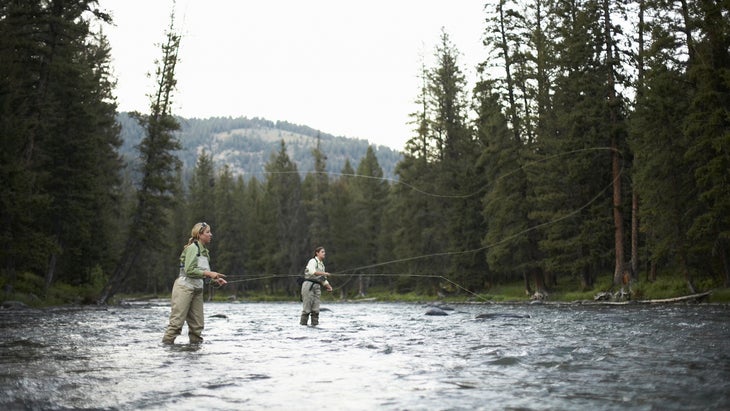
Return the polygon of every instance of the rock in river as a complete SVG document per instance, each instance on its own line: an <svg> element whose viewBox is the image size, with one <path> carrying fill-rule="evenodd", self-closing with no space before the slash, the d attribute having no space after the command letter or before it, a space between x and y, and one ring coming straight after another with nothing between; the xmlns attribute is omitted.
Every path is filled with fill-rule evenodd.
<svg viewBox="0 0 730 411"><path fill-rule="evenodd" d="M434 316L447 316L448 314L443 310L439 308L433 307L426 311L425 315Z"/></svg>
<svg viewBox="0 0 730 411"><path fill-rule="evenodd" d="M530 318L530 315L524 314L499 313L484 313L476 316L477 319L485 319L506 318L515 319Z"/></svg>

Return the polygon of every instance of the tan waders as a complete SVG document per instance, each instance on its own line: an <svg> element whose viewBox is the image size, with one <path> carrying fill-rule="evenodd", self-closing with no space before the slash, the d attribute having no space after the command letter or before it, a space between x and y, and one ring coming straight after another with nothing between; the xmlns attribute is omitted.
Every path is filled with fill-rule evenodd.
<svg viewBox="0 0 730 411"><path fill-rule="evenodd" d="M318 325L319 321L319 312L313 312L315 311L311 312L311 325L316 326ZM308 321L309 319L310 313L304 313L304 312L301 314L300 325L308 325Z"/></svg>
<svg viewBox="0 0 730 411"><path fill-rule="evenodd" d="M310 281L304 281L302 285L301 292L303 305L302 306L302 313L300 323L302 325L306 325L311 312L312 325L318 325L321 293L320 283Z"/></svg>
<svg viewBox="0 0 730 411"><path fill-rule="evenodd" d="M171 311L169 324L161 341L166 344L173 344L175 339L181 332L184 322L187 321L189 334L189 343L194 344L202 343L203 339L201 335L204 328L203 295L202 280L200 280L200 288L191 286L188 279L184 277L179 277L174 284L171 299Z"/></svg>

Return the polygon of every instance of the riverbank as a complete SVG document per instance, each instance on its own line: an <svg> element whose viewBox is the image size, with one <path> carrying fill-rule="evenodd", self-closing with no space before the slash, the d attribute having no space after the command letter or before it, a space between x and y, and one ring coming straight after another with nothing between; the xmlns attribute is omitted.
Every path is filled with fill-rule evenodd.
<svg viewBox="0 0 730 411"><path fill-rule="evenodd" d="M444 289L437 295L417 292L397 293L391 289L377 288L370 288L364 296L343 294L337 287L336 279L332 279L336 290L332 293L323 293L322 298L323 302L337 302L341 301L356 302L376 301L381 302L448 303L496 303L519 304L540 302L546 303L596 304L671 303L730 303L730 289L717 283L707 282L695 284L696 293L690 292L683 279L668 276L652 282L640 280L625 288L629 293L618 299L610 292L611 276L604 276L599 279L593 289L582 291L575 291L580 286L574 282L567 281L551 286L541 299L535 299L534 295L527 295L522 282L517 282L495 285L486 291L474 292L459 288L450 290ZM12 293L7 292L0 296L0 305L10 301L33 307L72 305L91 305L96 301L94 288L87 287L74 287L61 284L50 288L46 297L39 291L29 288L22 289ZM297 301L297 295L238 292L231 286L206 292L206 299L220 302L229 301L264 302ZM169 290L156 295L152 294L119 294L109 302L111 306L124 301L169 298Z"/></svg>

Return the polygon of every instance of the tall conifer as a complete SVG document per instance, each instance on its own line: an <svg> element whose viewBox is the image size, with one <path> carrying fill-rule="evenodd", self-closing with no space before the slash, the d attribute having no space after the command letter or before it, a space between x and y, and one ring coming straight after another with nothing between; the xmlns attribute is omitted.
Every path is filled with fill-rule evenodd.
<svg viewBox="0 0 730 411"><path fill-rule="evenodd" d="M141 171L142 176L137 195L137 204L130 222L129 234L116 269L104 287L98 300L98 304L106 304L124 285L128 275L132 269L145 272L145 264L137 264L140 258L148 257L145 253L158 252L164 245L167 231L169 212L174 206L178 187L177 180L181 163L173 152L182 148L174 133L181 127L172 114L173 94L176 87L175 69L178 62L178 52L180 44L180 36L174 30L174 14L172 12L165 42L161 47L162 55L155 74L157 88L151 98L150 114L133 113L134 117L145 130L146 134L139 147L142 162Z"/></svg>

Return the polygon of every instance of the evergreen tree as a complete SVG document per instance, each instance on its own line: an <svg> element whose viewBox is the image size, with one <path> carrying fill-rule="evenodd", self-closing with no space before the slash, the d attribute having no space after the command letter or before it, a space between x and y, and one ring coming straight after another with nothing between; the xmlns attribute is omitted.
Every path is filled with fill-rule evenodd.
<svg viewBox="0 0 730 411"><path fill-rule="evenodd" d="M395 187L394 195L400 199L391 211L402 216L401 225L395 232L400 249L395 252L409 265L408 272L429 273L434 278L442 274L463 274L468 278L470 271L483 271L484 256L474 256L473 250L478 250L483 231L482 220L478 205L479 197L472 192L481 184L474 167L479 149L467 124L465 89L465 79L458 62L459 52L451 42L447 33L442 29L441 40L434 53L436 64L432 69L424 69L424 83L418 99L421 111L412 115L417 126L415 137L408 141L404 158L398 165L396 171L403 185ZM436 280L419 283L419 288L427 292L438 292L440 286ZM433 267L439 267L439 272L433 273ZM475 268L482 263L482 269Z"/></svg>
<svg viewBox="0 0 730 411"><path fill-rule="evenodd" d="M187 202L181 201L176 201L168 214L170 215L169 220L170 221L166 244L169 244L164 253L159 256L157 265L151 273L144 273L132 278L131 284L148 284L152 285L145 288L144 292L158 295L161 290L165 292L170 292L179 274L179 261L180 255L190 236L190 231L192 226L191 221L190 210ZM175 179L177 187L174 191L182 196L186 194L183 184L182 170L178 168ZM135 271L132 275L136 275Z"/></svg>
<svg viewBox="0 0 730 411"><path fill-rule="evenodd" d="M168 211L174 208L178 185L176 181L181 164L173 152L182 148L173 133L179 129L179 124L172 114L172 95L176 85L175 70L178 59L180 36L174 32L174 14L171 14L170 24L166 36L166 41L161 47L162 57L157 68L156 75L158 88L152 97L150 114L133 113L133 116L146 131L146 136L138 147L142 159L141 180L137 196L137 205L131 220L128 238L116 269L102 291L98 303L104 304L123 287L128 274L133 267L140 272L145 272L144 266L136 264L140 256L147 252L159 252L163 245L168 224Z"/></svg>
<svg viewBox="0 0 730 411"><path fill-rule="evenodd" d="M243 256L243 247L246 242L245 235L245 213L243 209L243 197L244 187L242 178L239 177L237 184L228 166L224 166L218 176L214 191L215 200L211 203L214 208L215 224L214 246L215 254L214 260L216 271L222 272L235 278L243 272L244 261ZM230 285L235 289L238 282Z"/></svg>
<svg viewBox="0 0 730 411"><path fill-rule="evenodd" d="M528 228L538 226L532 214L533 206L529 199L535 196L533 188L525 173L525 166L529 165L538 132L542 132L551 113L550 85L547 74L551 68L548 57L551 49L543 30L543 25L550 26L543 19L543 1L526 3L499 1L488 14L485 44L490 51L490 59L481 65L482 73L492 65L503 77L490 78L480 83L475 91L479 107L478 127L480 139L486 148L480 160L487 172L489 189L484 198L484 210L488 229L484 240L491 269L497 271L498 278L522 277L527 295L533 295L530 279L534 279L537 292L545 296L546 287L537 244L541 233ZM500 95L505 95L501 103L495 100ZM504 135L509 130L510 136Z"/></svg>
<svg viewBox="0 0 730 411"><path fill-rule="evenodd" d="M245 226L238 228L245 231L245 241L241 250L243 255L244 269L241 273L244 277L242 284L242 290L252 289L261 286L261 282L251 281L255 278L264 277L266 273L272 273L274 264L279 256L274 254L277 249L277 245L274 226L271 222L270 215L271 208L269 204L270 199L265 190L265 186L254 177L248 181L243 201L243 207L245 218Z"/></svg>
<svg viewBox="0 0 730 411"><path fill-rule="evenodd" d="M476 167L478 153L482 151L479 141L474 138L467 119L468 102L465 95L466 81L458 62L459 52L451 41L447 33L442 30L441 42L436 49L436 65L430 72L428 89L432 104L433 118L430 122L432 133L437 137L437 146L441 147L440 159L435 166L438 197L434 197L437 207L442 210L443 251L449 254L449 262L443 266L445 275L470 288L478 286L483 280L480 276L486 271L485 255L481 250L481 242L485 229L484 221L480 211L480 193L486 182L480 169Z"/></svg>
<svg viewBox="0 0 730 411"><path fill-rule="evenodd" d="M114 118L116 105L112 95L114 83L110 76L108 44L103 34L91 32L91 24L112 22L109 16L97 10L95 1L68 0L50 3L37 1L0 3L0 88L0 136L2 147L0 174L7 194L0 203L0 219L3 233L13 246L0 252L3 276L8 276L8 289L12 289L17 270L28 271L44 276L47 289L55 280L86 285L99 270L109 267L110 257L106 251L112 241L110 227L119 180L120 163L115 151L120 143Z"/></svg>
<svg viewBox="0 0 730 411"><path fill-rule="evenodd" d="M119 185L119 172L121 164L115 150L120 144L118 136L119 130L115 120L115 105L112 95L113 82L109 78L110 49L103 36L87 41L78 41L76 45L70 45L70 54L60 58L58 72L54 74L52 95L60 97L57 108L58 121L41 140L46 154L43 168L47 171L48 194L53 198L48 221L58 253L52 253L46 275L46 287L50 286L58 269L61 274L58 278L77 285L89 282L91 268L105 261L108 269L110 261L107 248L110 243L110 224L115 208L115 190ZM69 64L60 64L60 60L67 60ZM69 63L78 59L77 65Z"/></svg>
<svg viewBox="0 0 730 411"><path fill-rule="evenodd" d="M526 193L527 179L523 168L521 168L523 143L515 139L508 126L507 117L503 114L498 95L494 94L491 82L485 81L479 84L476 91L476 97L479 103L479 116L477 122L478 134L485 148L478 162L485 169L488 180L488 188L483 198L484 209L483 213L487 228L483 241L490 272L493 276L489 282L510 281L517 279L524 279L526 292L532 294L528 274L535 269L535 255L536 247L529 241L534 232L529 231L529 208L526 202Z"/></svg>
<svg viewBox="0 0 730 411"><path fill-rule="evenodd" d="M314 170L306 175L303 184L303 198L309 222L309 239L308 243L313 251L316 246L328 246L330 239L330 230L325 205L329 200L328 196L330 191L329 182L329 176L326 170L326 162L327 158L321 150L321 139L318 135L316 147L312 151L312 155L314 159Z"/></svg>
<svg viewBox="0 0 730 411"><path fill-rule="evenodd" d="M352 229L354 212L354 196L353 177L355 173L348 159L347 160L338 178L330 185L329 198L325 208L328 218L330 230L330 242L325 246L327 250L327 263L328 271L338 274L337 281L337 287L340 291L341 298L346 298L348 287L351 282L349 278L345 280L340 274L351 273L350 270L358 266L359 252L357 245L359 241Z"/></svg>
<svg viewBox="0 0 730 411"><path fill-rule="evenodd" d="M710 0L691 2L691 20L687 22L687 26L696 30L696 41L687 45L694 51L687 72L692 92L689 108L683 126L683 133L691 140L685 157L691 163L701 206L689 232L694 245L692 252L695 256L691 264L697 266L701 271L722 273L726 285L730 284L730 155L730 116L728 110L730 101L730 3ZM694 291L691 280L687 278L690 291ZM713 256L713 264L708 264L707 256Z"/></svg>
<svg viewBox="0 0 730 411"><path fill-rule="evenodd" d="M214 195L215 189L216 178L212 156L204 151L199 155L190 180L189 197L188 202L192 220L191 225L197 222L205 222L217 228L215 218L217 214L215 212L216 208L215 201L217 197Z"/></svg>
<svg viewBox="0 0 730 411"><path fill-rule="evenodd" d="M634 177L641 200L641 218L644 228L649 234L649 260L653 265L671 262L678 265L682 271L686 271L689 242L687 235L692 220L686 211L692 210L696 191L689 165L685 158L688 142L683 136L681 129L683 116L688 110L689 98L682 73L671 69L658 62L659 66L647 67L644 83L647 91L640 94L632 121L632 146L636 159Z"/></svg>
<svg viewBox="0 0 730 411"><path fill-rule="evenodd" d="M350 262L355 264L359 273L371 273L376 271L373 266L378 265L380 247L378 242L382 228L382 216L384 212L388 193L388 183L383 178L383 171L380 167L372 146L369 146L365 156L360 162L356 173L357 177L353 181L353 213L350 234L360 240L354 245L356 260ZM358 296L365 296L369 281L361 275L358 279Z"/></svg>
<svg viewBox="0 0 730 411"><path fill-rule="evenodd" d="M293 275L300 274L306 264L306 259L309 254L307 230L309 226L305 210L302 204L302 184L296 166L287 154L285 143L282 139L279 152L273 154L265 167L267 174L266 192L269 197L269 212L267 222L275 237L275 249L268 249L260 251L270 253L273 258L270 273L278 275ZM293 294L292 282L279 278L270 282L272 289L284 288Z"/></svg>
<svg viewBox="0 0 730 411"><path fill-rule="evenodd" d="M406 142L403 158L397 165L395 172L400 182L394 186L393 193L395 200L391 206L391 211L397 224L393 229L395 255L399 257L398 262L388 267L404 274L428 272L432 264L425 260L427 256L435 255L440 251L434 239L436 232L435 226L440 216L436 213L432 196L435 174L431 166L438 158L439 154L430 133L431 109L428 84L428 69L423 66L420 75L422 85L416 102L420 110L410 115L415 126L415 136ZM409 292L414 290L427 291L432 287L433 282L414 281L414 277L400 276L396 288L397 292Z"/></svg>
<svg viewBox="0 0 730 411"><path fill-rule="evenodd" d="M579 277L584 288L592 287L597 272L605 268L611 248L608 240L611 233L604 228L610 225L606 211L613 209L605 191L615 183L608 149L613 134L619 127L612 118L613 112L605 97L610 93L607 78L612 66L605 63L605 31L600 23L602 10L596 1L583 4L564 3L555 11L561 18L555 29L555 47L558 58L555 62L563 73L553 81L554 93L551 113L546 117L543 132L530 152L536 155L526 169L532 189L529 200L533 208L530 215L541 227L542 234L539 244L543 259L541 266L544 271L551 274L564 273Z"/></svg>

